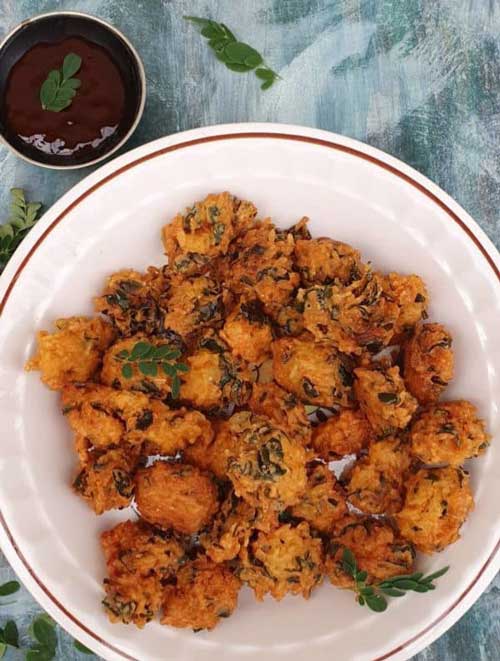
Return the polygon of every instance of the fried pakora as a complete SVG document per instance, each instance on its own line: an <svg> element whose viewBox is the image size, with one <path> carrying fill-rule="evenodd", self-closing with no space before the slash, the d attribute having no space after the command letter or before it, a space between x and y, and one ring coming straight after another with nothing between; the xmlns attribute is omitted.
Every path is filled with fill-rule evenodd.
<svg viewBox="0 0 500 661"><path fill-rule="evenodd" d="M440 551L457 540L461 526L474 506L474 501L470 490L468 474L461 467L446 467L442 468L422 468L408 478L406 486L406 497L403 509L396 516L396 522L403 537L413 543L416 549L424 553Z"/></svg>
<svg viewBox="0 0 500 661"><path fill-rule="evenodd" d="M289 393L274 382L258 383L254 384L251 397L248 403L248 408L255 414L267 417L278 427L282 428L294 438L300 439L306 447L311 439L311 426L304 406L293 393Z"/></svg>
<svg viewBox="0 0 500 661"><path fill-rule="evenodd" d="M271 321L264 311L260 301L255 299L240 302L227 318L220 335L227 343L235 355L252 364L260 364L270 356L273 337Z"/></svg>
<svg viewBox="0 0 500 661"><path fill-rule="evenodd" d="M396 273L389 273L384 280L384 289L386 297L395 302L398 307L398 313L394 328L394 332L391 342L396 343L406 336L416 325L420 321L427 318L427 310L429 298L427 290L424 283L420 277L416 275L404 275Z"/></svg>
<svg viewBox="0 0 500 661"><path fill-rule="evenodd" d="M373 431L364 414L358 409L344 409L333 415L314 429L312 435L312 446L319 457L326 461L331 461L339 459L346 455L357 454L367 446L370 439L373 435Z"/></svg>
<svg viewBox="0 0 500 661"><path fill-rule="evenodd" d="M360 278L363 268L359 251L347 244L327 238L300 240L295 241L294 257L296 265L301 275L302 283L306 286L317 284L330 284L337 282L347 285Z"/></svg>

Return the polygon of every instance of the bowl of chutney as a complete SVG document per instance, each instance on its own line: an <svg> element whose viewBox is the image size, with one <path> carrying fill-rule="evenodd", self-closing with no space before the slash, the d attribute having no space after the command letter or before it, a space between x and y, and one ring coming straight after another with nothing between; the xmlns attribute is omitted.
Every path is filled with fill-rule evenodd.
<svg viewBox="0 0 500 661"><path fill-rule="evenodd" d="M113 26L96 17L78 12L65 11L42 14L24 21L11 31L0 45L0 136L5 144L20 157L43 167L61 169L85 167L101 161L122 146L134 131L143 113L146 91L144 67L138 54L126 37Z"/></svg>

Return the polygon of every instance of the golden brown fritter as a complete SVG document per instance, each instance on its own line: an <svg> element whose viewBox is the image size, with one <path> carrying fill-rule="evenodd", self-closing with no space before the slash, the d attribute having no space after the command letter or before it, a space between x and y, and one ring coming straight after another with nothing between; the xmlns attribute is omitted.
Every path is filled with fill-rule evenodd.
<svg viewBox="0 0 500 661"><path fill-rule="evenodd" d="M229 250L228 255L219 266L219 277L233 292L250 297L257 297L263 304L266 311L271 314L288 302L294 290L299 284L299 274L293 271L292 255L294 248L294 238L292 234L278 231L270 221L266 220L255 224L252 228L235 240Z"/></svg>
<svg viewBox="0 0 500 661"><path fill-rule="evenodd" d="M355 377L354 392L361 408L377 436L384 436L392 434L399 429L404 429L410 421L418 406L417 402L407 390L399 372L399 368L395 366L387 369L376 369L358 368L354 370Z"/></svg>
<svg viewBox="0 0 500 661"><path fill-rule="evenodd" d="M221 338L226 341L234 355L250 363L259 364L271 355L271 344L273 337L270 317L266 315L259 300L243 300L238 304L227 318L223 328L220 333Z"/></svg>
<svg viewBox="0 0 500 661"><path fill-rule="evenodd" d="M215 420L213 424L214 439L204 437L197 442L187 447L183 450L183 460L187 463L194 465L203 470L212 472L219 480L227 480L227 469L229 458L236 456L236 449L238 445L238 435L232 433L232 426L231 419L226 421Z"/></svg>
<svg viewBox="0 0 500 661"><path fill-rule="evenodd" d="M274 341L272 345L273 361L273 374L276 381L286 390L295 394L301 401L322 406L330 406L339 405L347 407L352 405L352 382L351 365L349 360L330 345L316 343L307 335L300 338L283 338Z"/></svg>
<svg viewBox="0 0 500 661"><path fill-rule="evenodd" d="M195 631L206 629L211 630L219 623L220 619L229 617L237 606L238 594L241 584L239 580L227 567L215 563L205 556L200 556L195 560L189 562L182 566L176 574L176 579L174 584L166 586L162 602L163 612L161 623L176 627L191 628Z"/></svg>
<svg viewBox="0 0 500 661"><path fill-rule="evenodd" d="M166 266L160 269L150 266L144 274L128 268L121 270L108 277L102 294L94 299L94 305L96 312L105 314L109 317L118 333L122 336L129 336L139 333L154 334L162 332L164 319L170 287L170 275Z"/></svg>
<svg viewBox="0 0 500 661"><path fill-rule="evenodd" d="M295 518L304 519L314 529L322 533L327 533L331 531L335 523L347 513L345 494L326 464L318 462L313 462L307 465L307 482L306 491L299 502L290 508L290 514Z"/></svg>
<svg viewBox="0 0 500 661"><path fill-rule="evenodd" d="M412 395L422 404L431 404L437 401L444 390L453 377L454 361L451 336L442 325L429 323L417 326L413 335L404 346L404 364L403 373L406 386Z"/></svg>
<svg viewBox="0 0 500 661"><path fill-rule="evenodd" d="M427 318L427 309L429 301L428 293L424 283L420 277L416 275L404 275L396 273L389 273L384 279L384 287L385 295L396 303L399 310L396 322L394 326L394 334L391 340L393 344L402 340L415 326L420 321Z"/></svg>
<svg viewBox="0 0 500 661"><path fill-rule="evenodd" d="M251 382L252 376L246 364L242 361L233 356L223 341L214 333L206 333L199 343L199 347L186 361L189 369L182 377L182 385L179 397L188 405L208 411L218 411L231 404L242 406L247 402L251 394L252 386Z"/></svg>
<svg viewBox="0 0 500 661"><path fill-rule="evenodd" d="M237 438L237 444L234 449L234 455L229 457L227 475L233 484L235 494L266 513L277 513L289 505L297 503L305 491L307 478L305 469L306 452L300 441L290 437L282 430L275 426L267 419L244 411L232 416L229 422L231 434Z"/></svg>
<svg viewBox="0 0 500 661"><path fill-rule="evenodd" d="M485 423L478 417L476 407L468 401L459 400L455 401L437 403L422 412L412 426L410 431L411 447L412 453L423 462L427 464L440 464L444 463L459 466L467 459L481 455L489 445L490 438L485 429Z"/></svg>
<svg viewBox="0 0 500 661"><path fill-rule="evenodd" d="M109 509L122 509L130 504L134 491L133 475L140 457L140 448L125 445L103 449L85 449L86 442L83 437L77 436L77 445L81 461L78 473L73 483L74 490L85 499L98 516Z"/></svg>
<svg viewBox="0 0 500 661"><path fill-rule="evenodd" d="M349 549L355 557L359 570L368 572L367 583L376 582L398 575L411 573L413 566L415 554L412 545L398 535L387 521L359 516L349 515L337 523L327 545L325 561L325 572L333 585L343 588L352 588L354 584L352 576L344 570L342 560L343 552L345 548Z"/></svg>
<svg viewBox="0 0 500 661"><path fill-rule="evenodd" d="M66 385L73 383L80 383L94 379L101 364L104 352L114 340L114 331L111 325L99 317L92 318L84 317L72 317L64 319L59 319L55 322L56 332L41 331L37 332L37 354L24 365L27 371L39 370L41 374L41 379L51 390L60 390Z"/></svg>
<svg viewBox="0 0 500 661"><path fill-rule="evenodd" d="M126 521L101 534L101 542L106 562L108 577L104 581L106 596L103 603L111 622L133 623L140 627L149 622L160 609L163 591L163 581L171 579L184 557L184 549L174 537L161 534L142 521Z"/></svg>
<svg viewBox="0 0 500 661"><path fill-rule="evenodd" d="M135 476L135 497L137 508L142 518L152 524L165 529L172 528L181 533L190 534L197 532L210 522L219 506L217 490L211 478L194 466L183 464L161 461L157 461L150 466L139 470Z"/></svg>
<svg viewBox="0 0 500 661"><path fill-rule="evenodd" d="M289 393L274 382L258 383L254 384L251 397L248 403L248 408L255 414L266 417L277 426L283 429L293 438L299 439L306 447L311 439L311 426L304 406L293 393Z"/></svg>
<svg viewBox="0 0 500 661"><path fill-rule="evenodd" d="M179 214L168 224L162 229L162 238L169 264L174 271L185 276L194 275L206 272L210 266L210 260L226 253L230 243L237 234L251 226L256 215L256 209L252 203L240 200L226 192L216 194L210 194L203 201L197 202L183 215Z"/></svg>
<svg viewBox="0 0 500 661"><path fill-rule="evenodd" d="M302 522L295 527L285 524L269 532L259 532L254 535L247 547L243 548L240 553L238 572L239 577L253 589L257 600L261 601L268 592L275 600L280 600L287 594L299 594L307 599L314 588L322 582L323 552L321 540L311 535L308 523Z"/></svg>
<svg viewBox="0 0 500 661"><path fill-rule="evenodd" d="M317 455L326 461L336 460L346 455L357 454L368 445L369 440L373 435L373 431L364 414L358 409L344 409L316 427L312 434L312 446Z"/></svg>
<svg viewBox="0 0 500 661"><path fill-rule="evenodd" d="M396 515L396 521L403 537L413 543L417 550L426 553L432 553L441 550L458 539L460 528L474 506L474 501L470 490L468 474L460 467L445 467L443 468L422 468L408 478L406 485L406 499L402 511Z"/></svg>
<svg viewBox="0 0 500 661"><path fill-rule="evenodd" d="M368 451L368 455L357 461L349 475L346 489L350 503L366 514L394 514L402 509L404 498L404 492L405 476L410 464L409 444L406 440L391 437L372 442Z"/></svg>
<svg viewBox="0 0 500 661"><path fill-rule="evenodd" d="M306 286L317 284L330 284L336 282L347 285L360 278L363 268L359 251L347 244L327 238L320 238L307 240L297 240L294 248L295 263L301 275L302 283Z"/></svg>
<svg viewBox="0 0 500 661"><path fill-rule="evenodd" d="M290 303L282 306L279 309L272 311L271 316L274 322L274 329L276 337L298 337L306 331L304 324L303 307L302 303L297 303L295 300Z"/></svg>
<svg viewBox="0 0 500 661"><path fill-rule="evenodd" d="M229 304L230 298L229 292L212 278L205 276L186 278L178 276L172 279L170 294L168 301L168 310L164 318L164 329L169 333L175 333L187 341L197 332L209 327L222 326L226 312L226 308Z"/></svg>

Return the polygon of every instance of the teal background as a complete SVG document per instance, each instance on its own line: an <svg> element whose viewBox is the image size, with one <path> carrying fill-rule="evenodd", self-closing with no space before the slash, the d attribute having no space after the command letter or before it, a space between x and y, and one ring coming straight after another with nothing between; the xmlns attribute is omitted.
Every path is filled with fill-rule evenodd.
<svg viewBox="0 0 500 661"><path fill-rule="evenodd" d="M500 0L135 0L76 0L72 1L0 0L0 36L30 15L60 9L78 10L99 15L124 31L138 49L144 61L148 83L148 96L143 120L125 150L163 135L205 125L229 122L264 121L296 123L335 131L379 147L417 168L449 193L475 218L498 247L500 241ZM419 661L492 661L500 658L500 580L498 576L475 605L449 632L415 658ZM184 13L225 21L238 37L263 52L269 65L281 74L284 79L268 92L260 92L256 76L231 73L216 61L195 28L181 19ZM28 165L0 146L0 207L7 216L9 190L13 185L25 188L31 199L44 201L46 208L92 169L60 173ZM25 589L16 595L0 600L0 627L10 618L17 620L25 645L27 628L39 608ZM71 638L59 630L58 660L70 661L87 658L73 649ZM0 552L0 584L14 576ZM5 659L23 658L21 653L8 651Z"/></svg>

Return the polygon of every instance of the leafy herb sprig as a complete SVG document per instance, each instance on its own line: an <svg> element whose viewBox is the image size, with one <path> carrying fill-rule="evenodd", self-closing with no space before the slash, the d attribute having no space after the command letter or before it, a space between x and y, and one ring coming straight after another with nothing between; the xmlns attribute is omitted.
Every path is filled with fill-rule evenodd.
<svg viewBox="0 0 500 661"><path fill-rule="evenodd" d="M4 626L2 629L0 626L0 659L4 656L8 646L16 648L19 648L19 635L17 626L15 622L10 619Z"/></svg>
<svg viewBox="0 0 500 661"><path fill-rule="evenodd" d="M81 81L77 78L72 77L79 71L83 59L78 55L74 53L69 53L64 59L61 69L55 69L50 71L46 79L41 86L39 95L41 104L43 109L52 112L59 112L71 105L73 99L76 94L76 90L80 87Z"/></svg>
<svg viewBox="0 0 500 661"><path fill-rule="evenodd" d="M185 373L189 369L186 364L174 361L181 356L181 352L167 344L156 346L144 341L139 341L134 346L131 351L125 350L120 351L116 356L116 360L124 363L122 366L122 376L127 379L132 378L134 370L132 365L136 364L139 372L145 376L149 376L156 377L160 369L168 376L172 378L171 385L171 395L173 399L177 399L180 391L180 384L179 372Z"/></svg>
<svg viewBox="0 0 500 661"><path fill-rule="evenodd" d="M43 613L35 618L29 629L29 633L36 643L26 653L25 661L49 661L56 657L57 645L57 635L55 627L55 623L47 614Z"/></svg>
<svg viewBox="0 0 500 661"><path fill-rule="evenodd" d="M11 197L10 214L8 222L0 225L0 274L16 249L29 230L36 222L38 213L42 205L40 202L27 202L24 191L20 188L15 188L11 189Z"/></svg>
<svg viewBox="0 0 500 661"><path fill-rule="evenodd" d="M267 65L259 52L246 43L238 41L235 36L225 24L208 19L191 16L184 16L185 20L191 21L201 28L200 32L208 41L209 47L213 50L216 57L230 70L239 73L245 73L254 70L256 75L261 81L261 89L266 90L272 86L276 80L281 77Z"/></svg>
<svg viewBox="0 0 500 661"><path fill-rule="evenodd" d="M382 612L386 610L388 604L384 595L395 597L400 597L405 595L407 591L412 591L424 593L435 589L434 581L448 571L448 566L426 576L421 571L411 574L395 576L375 584L367 585L366 580L368 575L366 571L359 570L354 554L348 549L344 547L342 558L342 569L355 580L354 589L358 603L362 606L366 604L370 609L376 612Z"/></svg>

